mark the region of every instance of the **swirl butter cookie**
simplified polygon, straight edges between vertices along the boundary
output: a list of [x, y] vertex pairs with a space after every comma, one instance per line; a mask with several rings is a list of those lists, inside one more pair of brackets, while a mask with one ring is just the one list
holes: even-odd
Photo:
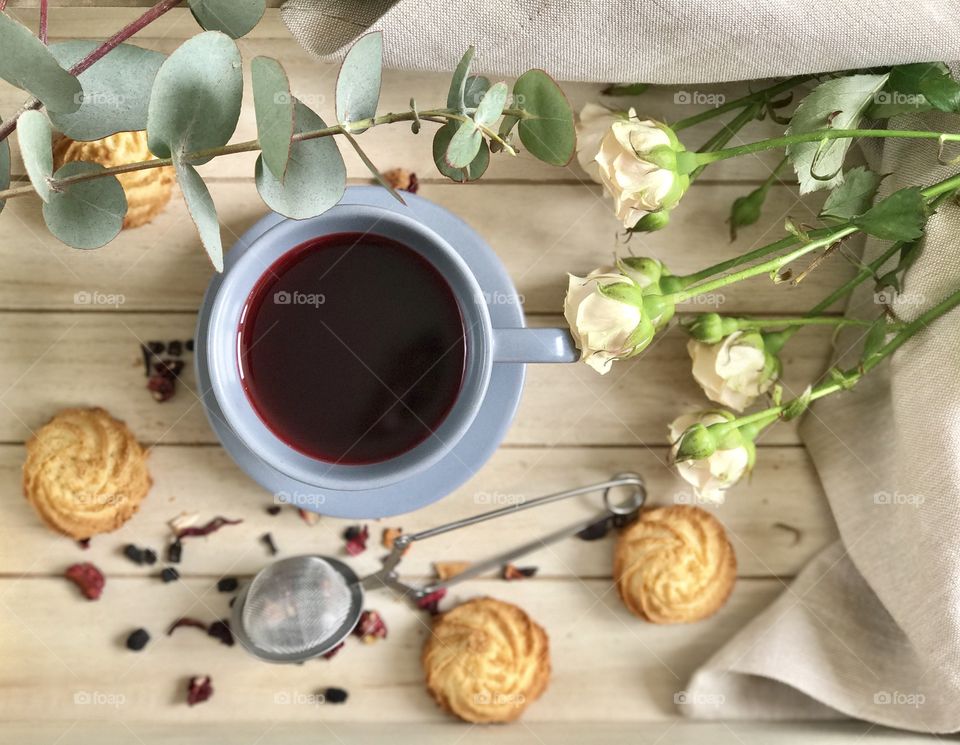
[[146, 461], [147, 454], [126, 425], [101, 408], [62, 410], [27, 442], [27, 456], [23, 468], [24, 493], [39, 515], [50, 527], [75, 539], [81, 539], [119, 528], [135, 513], [152, 484]]
[[[63, 136], [54, 144], [54, 168], [58, 169], [67, 162], [80, 161], [97, 163], [105, 167], [110, 167], [152, 159], [153, 155], [149, 152], [145, 131], [130, 131], [117, 133], [102, 139], [89, 142], [76, 141]], [[134, 228], [146, 224], [162, 211], [170, 199], [175, 179], [172, 167], [143, 169], [117, 175], [124, 190], [128, 205], [122, 228]]]
[[490, 598], [478, 598], [462, 604], [438, 617], [423, 649], [422, 660], [428, 690], [441, 708], [468, 722], [485, 723], [512, 721], [520, 716], [528, 705], [538, 698], [546, 688], [550, 678], [549, 642], [545, 631], [517, 606]]
[[694, 622], [710, 616], [726, 602], [736, 580], [736, 557], [722, 524], [707, 511], [694, 506], [669, 506], [642, 511], [638, 519], [624, 530], [618, 540], [614, 555], [614, 577], [620, 597], [631, 612], [653, 623], [664, 624]]

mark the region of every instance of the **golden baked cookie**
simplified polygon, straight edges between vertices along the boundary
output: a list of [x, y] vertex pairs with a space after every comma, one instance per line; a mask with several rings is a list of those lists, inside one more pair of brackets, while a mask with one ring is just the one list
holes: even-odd
[[629, 611], [651, 622], [662, 624], [694, 622], [710, 616], [726, 602], [736, 579], [736, 557], [722, 524], [708, 512], [695, 506], [671, 506], [643, 510], [638, 519], [622, 532], [615, 548], [613, 573], [620, 596]]
[[[65, 163], [75, 161], [95, 162], [105, 167], [110, 167], [152, 159], [153, 155], [148, 150], [146, 133], [142, 131], [119, 132], [100, 140], [89, 142], [76, 141], [63, 136], [54, 144], [54, 168], [58, 169]], [[138, 170], [116, 176], [124, 189], [128, 205], [122, 228], [138, 227], [149, 222], [164, 209], [171, 197], [175, 176], [171, 167]]]
[[517, 606], [491, 598], [477, 598], [462, 604], [438, 617], [423, 649], [422, 660], [428, 691], [443, 709], [468, 722], [485, 723], [512, 721], [520, 716], [527, 706], [539, 697], [546, 688], [550, 678], [549, 642], [545, 631]]
[[64, 409], [35, 433], [27, 443], [27, 455], [23, 470], [24, 493], [39, 515], [50, 527], [75, 539], [81, 539], [119, 528], [135, 513], [152, 484], [146, 461], [148, 456], [128, 427], [101, 408]]

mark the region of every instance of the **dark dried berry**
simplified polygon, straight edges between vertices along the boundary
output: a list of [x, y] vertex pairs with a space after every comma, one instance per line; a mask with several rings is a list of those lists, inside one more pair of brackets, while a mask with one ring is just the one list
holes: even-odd
[[213, 692], [212, 681], [210, 676], [196, 676], [190, 678], [188, 686], [187, 697], [187, 703], [191, 706], [206, 701], [212, 696]]
[[143, 550], [132, 544], [127, 544], [124, 548], [123, 553], [129, 560], [138, 565], [144, 564], [145, 558]]
[[180, 563], [182, 556], [182, 544], [180, 540], [176, 539], [168, 545], [167, 552], [167, 561], [170, 563]]
[[358, 555], [366, 550], [366, 546], [369, 535], [369, 528], [365, 525], [355, 525], [349, 527], [344, 531], [343, 536], [346, 542], [345, 549], [350, 556], [354, 556]]
[[233, 592], [237, 589], [239, 583], [237, 579], [233, 577], [224, 577], [219, 580], [217, 584], [217, 591], [226, 593]]
[[156, 552], [151, 549], [143, 549], [143, 560], [144, 564], [149, 565], [154, 565], [157, 560], [157, 556]]
[[599, 540], [606, 536], [609, 530], [610, 522], [606, 517], [585, 528], [575, 535], [582, 540], [587, 541]]
[[211, 623], [207, 631], [208, 635], [217, 639], [223, 644], [229, 646], [234, 646], [234, 638], [227, 619], [223, 619]]
[[139, 651], [143, 649], [150, 640], [150, 635], [145, 629], [141, 628], [131, 632], [126, 641], [126, 647], [133, 651]]
[[149, 376], [151, 371], [151, 362], [152, 354], [150, 349], [145, 345], [141, 344], [141, 349], [145, 374], [147, 376]]
[[171, 567], [167, 567], [162, 570], [161, 575], [162, 582], [167, 583], [175, 581], [180, 577], [179, 573], [176, 568]]
[[330, 687], [324, 690], [323, 696], [324, 702], [332, 704], [341, 704], [346, 702], [349, 694], [346, 690], [334, 687]]
[[154, 372], [160, 375], [170, 378], [176, 378], [181, 374], [185, 366], [184, 361], [165, 358], [153, 365]]
[[192, 339], [187, 339], [184, 345], [187, 352], [193, 352], [194, 348], [194, 340]]
[[183, 348], [183, 343], [180, 341], [170, 341], [167, 347], [167, 351], [171, 356], [178, 357], [182, 354]]
[[281, 512], [282, 508], [280, 505], [271, 505], [265, 508], [268, 515], [275, 516]]
[[151, 375], [148, 380], [147, 387], [157, 402], [164, 402], [172, 398], [175, 393], [175, 380], [164, 375], [155, 373]]
[[502, 578], [509, 581], [533, 577], [538, 572], [538, 567], [518, 567], [512, 564], [508, 564], [503, 566], [501, 574]]
[[365, 610], [362, 613], [353, 633], [360, 638], [365, 643], [374, 643], [379, 639], [383, 639], [387, 638], [387, 628], [382, 618], [378, 612], [373, 610]]
[[265, 533], [260, 537], [260, 541], [265, 545], [270, 555], [275, 555], [279, 552], [270, 533]]
[[439, 613], [439, 604], [446, 594], [447, 589], [442, 587], [434, 591], [417, 599], [416, 604], [418, 608], [428, 611], [431, 615], [435, 615]]
[[85, 538], [77, 541], [78, 546], [82, 550], [88, 550], [90, 547], [91, 538]]
[[165, 343], [158, 341], [150, 341], [147, 345], [151, 353], [158, 355], [163, 353], [166, 349]]
[[102, 593], [105, 583], [105, 579], [102, 573], [96, 566], [89, 562], [72, 564], [65, 572], [65, 576], [76, 584], [80, 589], [83, 595], [89, 600], [97, 600]]
[[327, 652], [321, 655], [321, 659], [330, 659], [336, 655], [344, 646], [346, 642], [341, 642]]

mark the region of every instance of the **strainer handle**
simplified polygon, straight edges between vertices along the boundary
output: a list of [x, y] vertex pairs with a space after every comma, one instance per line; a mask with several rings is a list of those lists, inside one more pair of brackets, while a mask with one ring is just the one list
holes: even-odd
[[[528, 553], [538, 548], [573, 535], [596, 523], [604, 517], [630, 515], [645, 504], [647, 494], [643, 478], [637, 473], [622, 473], [606, 481], [555, 493], [469, 517], [443, 525], [411, 534], [401, 535], [395, 539], [391, 552], [384, 560], [381, 570], [363, 580], [365, 585], [372, 586], [380, 582], [422, 596], [480, 574]], [[463, 571], [449, 578], [422, 588], [411, 588], [399, 582], [394, 571], [406, 550], [412, 543], [500, 517], [581, 495], [601, 491], [603, 493], [604, 513], [561, 529], [490, 558], [473, 564]], [[611, 490], [631, 486], [627, 499], [617, 504], [611, 503]]]

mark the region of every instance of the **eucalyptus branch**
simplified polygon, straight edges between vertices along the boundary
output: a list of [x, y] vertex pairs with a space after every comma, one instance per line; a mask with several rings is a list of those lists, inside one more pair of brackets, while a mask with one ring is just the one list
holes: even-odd
[[[456, 109], [445, 108], [428, 110], [391, 113], [351, 122], [349, 126], [350, 130], [364, 130], [382, 125], [413, 121], [417, 119], [440, 123], [451, 121], [462, 121], [466, 118]], [[173, 166], [173, 158], [156, 158], [147, 160], [115, 166], [51, 181], [51, 187], [58, 192], [75, 183], [147, 169]], [[179, 159], [187, 163], [206, 162], [209, 158], [261, 150], [258, 138], [220, 147], [205, 149], [185, 154]], [[348, 134], [343, 125], [337, 124], [320, 129], [294, 134], [291, 139], [296, 142], [331, 136]], [[0, 190], [0, 201], [31, 194], [35, 191], [32, 185]], [[516, 109], [505, 109], [503, 115], [523, 118], [527, 113]], [[511, 147], [508, 152], [516, 154]]]
[[695, 125], [734, 110], [756, 104], [764, 105], [778, 95], [794, 88], [803, 83], [815, 78], [815, 75], [803, 75], [792, 77], [779, 83], [710, 109], [680, 120], [670, 126], [675, 132]]
[[[136, 19], [109, 38], [70, 68], [69, 72], [76, 77], [115, 48], [146, 27], [151, 23], [180, 4], [180, 0], [161, 0]], [[38, 99], [34, 98], [24, 103], [22, 107], [8, 119], [0, 123], [0, 141], [5, 140], [15, 130], [17, 121], [25, 111], [39, 109], [42, 105]], [[41, 19], [41, 33], [45, 32], [45, 24]], [[5, 0], [0, 6], [1, 12], [5, 4]], [[41, 7], [45, 8], [45, 1]]]

